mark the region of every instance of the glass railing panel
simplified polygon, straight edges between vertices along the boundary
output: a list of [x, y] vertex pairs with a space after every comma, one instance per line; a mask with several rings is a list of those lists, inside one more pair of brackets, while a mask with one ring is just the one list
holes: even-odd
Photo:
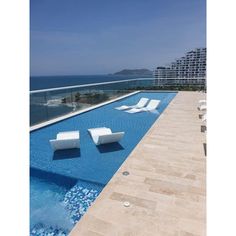
[[79, 110], [93, 106], [116, 98], [124, 95], [130, 92], [131, 91], [125, 90], [127, 91], [121, 90], [104, 90], [93, 87], [94, 88], [81, 89], [79, 90], [73, 89], [72, 94], [73, 101], [75, 109], [75, 110]]
[[35, 124], [38, 123], [43, 122], [48, 120], [48, 111], [47, 107], [46, 94], [42, 92], [43, 93], [32, 93], [30, 96], [30, 126]]
[[[30, 126], [55, 118], [96, 105], [120, 97], [134, 91], [130, 89], [134, 86], [132, 85], [128, 90], [128, 81], [123, 83], [105, 84], [90, 86], [81, 86], [69, 88], [62, 88], [44, 90], [39, 92], [35, 91], [31, 93], [31, 121]], [[39, 113], [40, 114], [36, 117], [35, 113]], [[116, 89], [109, 89], [113, 87]], [[35, 107], [36, 102], [37, 106]]]
[[164, 89], [177, 90], [187, 88], [187, 86], [192, 86], [191, 89], [195, 86], [195, 88], [205, 88], [205, 78], [190, 79], [182, 78], [164, 78], [160, 79], [152, 78], [140, 78], [140, 79], [121, 81], [101, 83], [89, 85], [70, 86], [68, 87], [35, 91], [30, 92], [30, 126], [58, 117], [96, 105], [122, 96], [137, 90], [142, 90], [149, 89], [156, 90], [154, 89], [166, 90]]
[[72, 100], [74, 107], [74, 111], [76, 111], [84, 109], [89, 107], [90, 106], [84, 98], [85, 95], [84, 94], [88, 93], [89, 90], [86, 88], [87, 89], [73, 88], [75, 89], [71, 89]]
[[46, 104], [48, 112], [48, 120], [67, 114], [73, 112], [74, 108], [73, 99], [72, 100], [71, 90], [69, 89], [65, 89], [63, 90], [59, 90], [47, 91], [46, 94]]

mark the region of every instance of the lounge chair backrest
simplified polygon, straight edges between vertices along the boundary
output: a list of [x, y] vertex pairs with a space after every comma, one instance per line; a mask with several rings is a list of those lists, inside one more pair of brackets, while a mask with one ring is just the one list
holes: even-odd
[[57, 150], [68, 149], [75, 148], [79, 148], [80, 146], [80, 144], [79, 139], [63, 139], [59, 140], [53, 139], [54, 140], [50, 140], [50, 142], [51, 146], [54, 151]]
[[198, 108], [201, 112], [201, 110], [206, 110], [207, 109], [207, 105], [205, 104], [200, 105]]
[[124, 132], [116, 132], [118, 133], [114, 133], [105, 135], [100, 135], [98, 138], [97, 145], [109, 143], [118, 142], [121, 140], [124, 135]]
[[59, 132], [57, 135], [57, 140], [66, 139], [74, 139], [79, 138], [79, 131], [69, 131], [65, 132]]
[[160, 102], [160, 100], [154, 100], [154, 99], [150, 101], [146, 108], [146, 109], [151, 110], [152, 110], [156, 109]]
[[204, 98], [203, 100], [199, 100], [199, 103], [206, 103], [206, 100]]
[[111, 129], [104, 127], [99, 127], [101, 128], [96, 128], [88, 129], [88, 131], [92, 137], [95, 137], [101, 135], [110, 134], [112, 133]]
[[205, 113], [202, 117], [202, 120], [203, 122], [207, 120], [206, 115]]
[[137, 103], [136, 107], [139, 108], [144, 107], [147, 103], [149, 99], [147, 98], [141, 98], [139, 102]]

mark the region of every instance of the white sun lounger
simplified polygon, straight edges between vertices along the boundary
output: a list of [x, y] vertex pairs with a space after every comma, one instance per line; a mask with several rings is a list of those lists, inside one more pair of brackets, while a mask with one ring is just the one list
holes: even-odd
[[59, 150], [66, 149], [79, 148], [80, 146], [80, 138], [79, 131], [70, 131], [68, 132], [62, 132], [58, 133], [56, 139], [54, 139], [50, 140], [50, 142], [51, 146], [54, 151]]
[[207, 120], [206, 114], [204, 114], [201, 119], [203, 121], [201, 122], [206, 122]]
[[204, 100], [199, 100], [199, 104], [206, 104], [206, 100], [202, 99]]
[[93, 140], [96, 145], [105, 144], [116, 142], [119, 142], [121, 140], [125, 133], [124, 132], [120, 132], [112, 133], [111, 129], [104, 127], [100, 127], [102, 128], [94, 128], [88, 129], [88, 131], [90, 134]]
[[132, 108], [140, 108], [144, 107], [147, 103], [149, 99], [147, 98], [141, 98], [137, 104], [136, 105], [126, 106], [128, 105], [123, 105], [119, 107], [117, 107], [114, 109], [120, 110], [124, 110]]
[[202, 111], [207, 110], [207, 108], [206, 104], [203, 104], [199, 106], [198, 109], [198, 110]]
[[154, 100], [154, 99], [150, 101], [146, 107], [142, 108], [133, 108], [130, 110], [129, 110], [125, 112], [131, 113], [135, 113], [139, 112], [148, 111], [150, 112], [156, 110], [156, 109], [159, 105], [160, 104], [160, 100]]

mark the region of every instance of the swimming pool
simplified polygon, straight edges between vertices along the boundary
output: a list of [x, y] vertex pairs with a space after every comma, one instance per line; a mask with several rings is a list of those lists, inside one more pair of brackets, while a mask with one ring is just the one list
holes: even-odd
[[[106, 105], [59, 122], [31, 132], [30, 137], [30, 162], [32, 179], [31, 188], [31, 235], [46, 235], [43, 230], [51, 227], [52, 235], [63, 235], [61, 231], [55, 231], [55, 229], [68, 233], [71, 228], [79, 219], [111, 178], [152, 125], [168, 105], [171, 100], [175, 97], [176, 93], [150, 92], [141, 92], [131, 96]], [[80, 134], [80, 150], [68, 150], [58, 151], [53, 153], [48, 140], [55, 138], [57, 132], [79, 130]], [[87, 130], [88, 128], [103, 127], [110, 127], [113, 132], [124, 131], [125, 135], [120, 142], [107, 145], [96, 146], [93, 142]], [[113, 108], [123, 105], [132, 105], [137, 103], [142, 97], [146, 97], [150, 99], [158, 99], [162, 101], [159, 106], [156, 113], [145, 112], [130, 114]], [[48, 209], [47, 213], [52, 217], [61, 215], [71, 223], [67, 225], [52, 222], [47, 225], [47, 220], [41, 222], [42, 215], [34, 214], [40, 202], [43, 208], [46, 197], [48, 203], [52, 202], [49, 206], [45, 206]], [[69, 200], [65, 200], [65, 196], [72, 191], [74, 192], [73, 199], [74, 203], [72, 213], [68, 208], [67, 204]], [[65, 209], [65, 211], [54, 209], [52, 205], [57, 205], [59, 209]], [[83, 196], [80, 202], [76, 196]], [[36, 193], [41, 189], [44, 194]], [[58, 229], [60, 224], [63, 229]], [[81, 207], [81, 214], [78, 213]], [[85, 197], [83, 190], [85, 189]], [[36, 234], [39, 232], [43, 234]]]

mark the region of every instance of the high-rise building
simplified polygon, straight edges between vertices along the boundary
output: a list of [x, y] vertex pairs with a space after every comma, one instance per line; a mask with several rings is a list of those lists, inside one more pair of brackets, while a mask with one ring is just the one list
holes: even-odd
[[155, 73], [155, 77], [158, 78], [171, 78], [175, 76], [175, 74], [171, 68], [169, 67], [157, 67], [154, 73]]
[[206, 76], [206, 48], [195, 48], [197, 49], [187, 52], [185, 56], [178, 59], [174, 62], [171, 63], [170, 66], [166, 67], [157, 67], [154, 72], [154, 77], [159, 79], [170, 78], [183, 78], [181, 79], [188, 78], [205, 78]]

